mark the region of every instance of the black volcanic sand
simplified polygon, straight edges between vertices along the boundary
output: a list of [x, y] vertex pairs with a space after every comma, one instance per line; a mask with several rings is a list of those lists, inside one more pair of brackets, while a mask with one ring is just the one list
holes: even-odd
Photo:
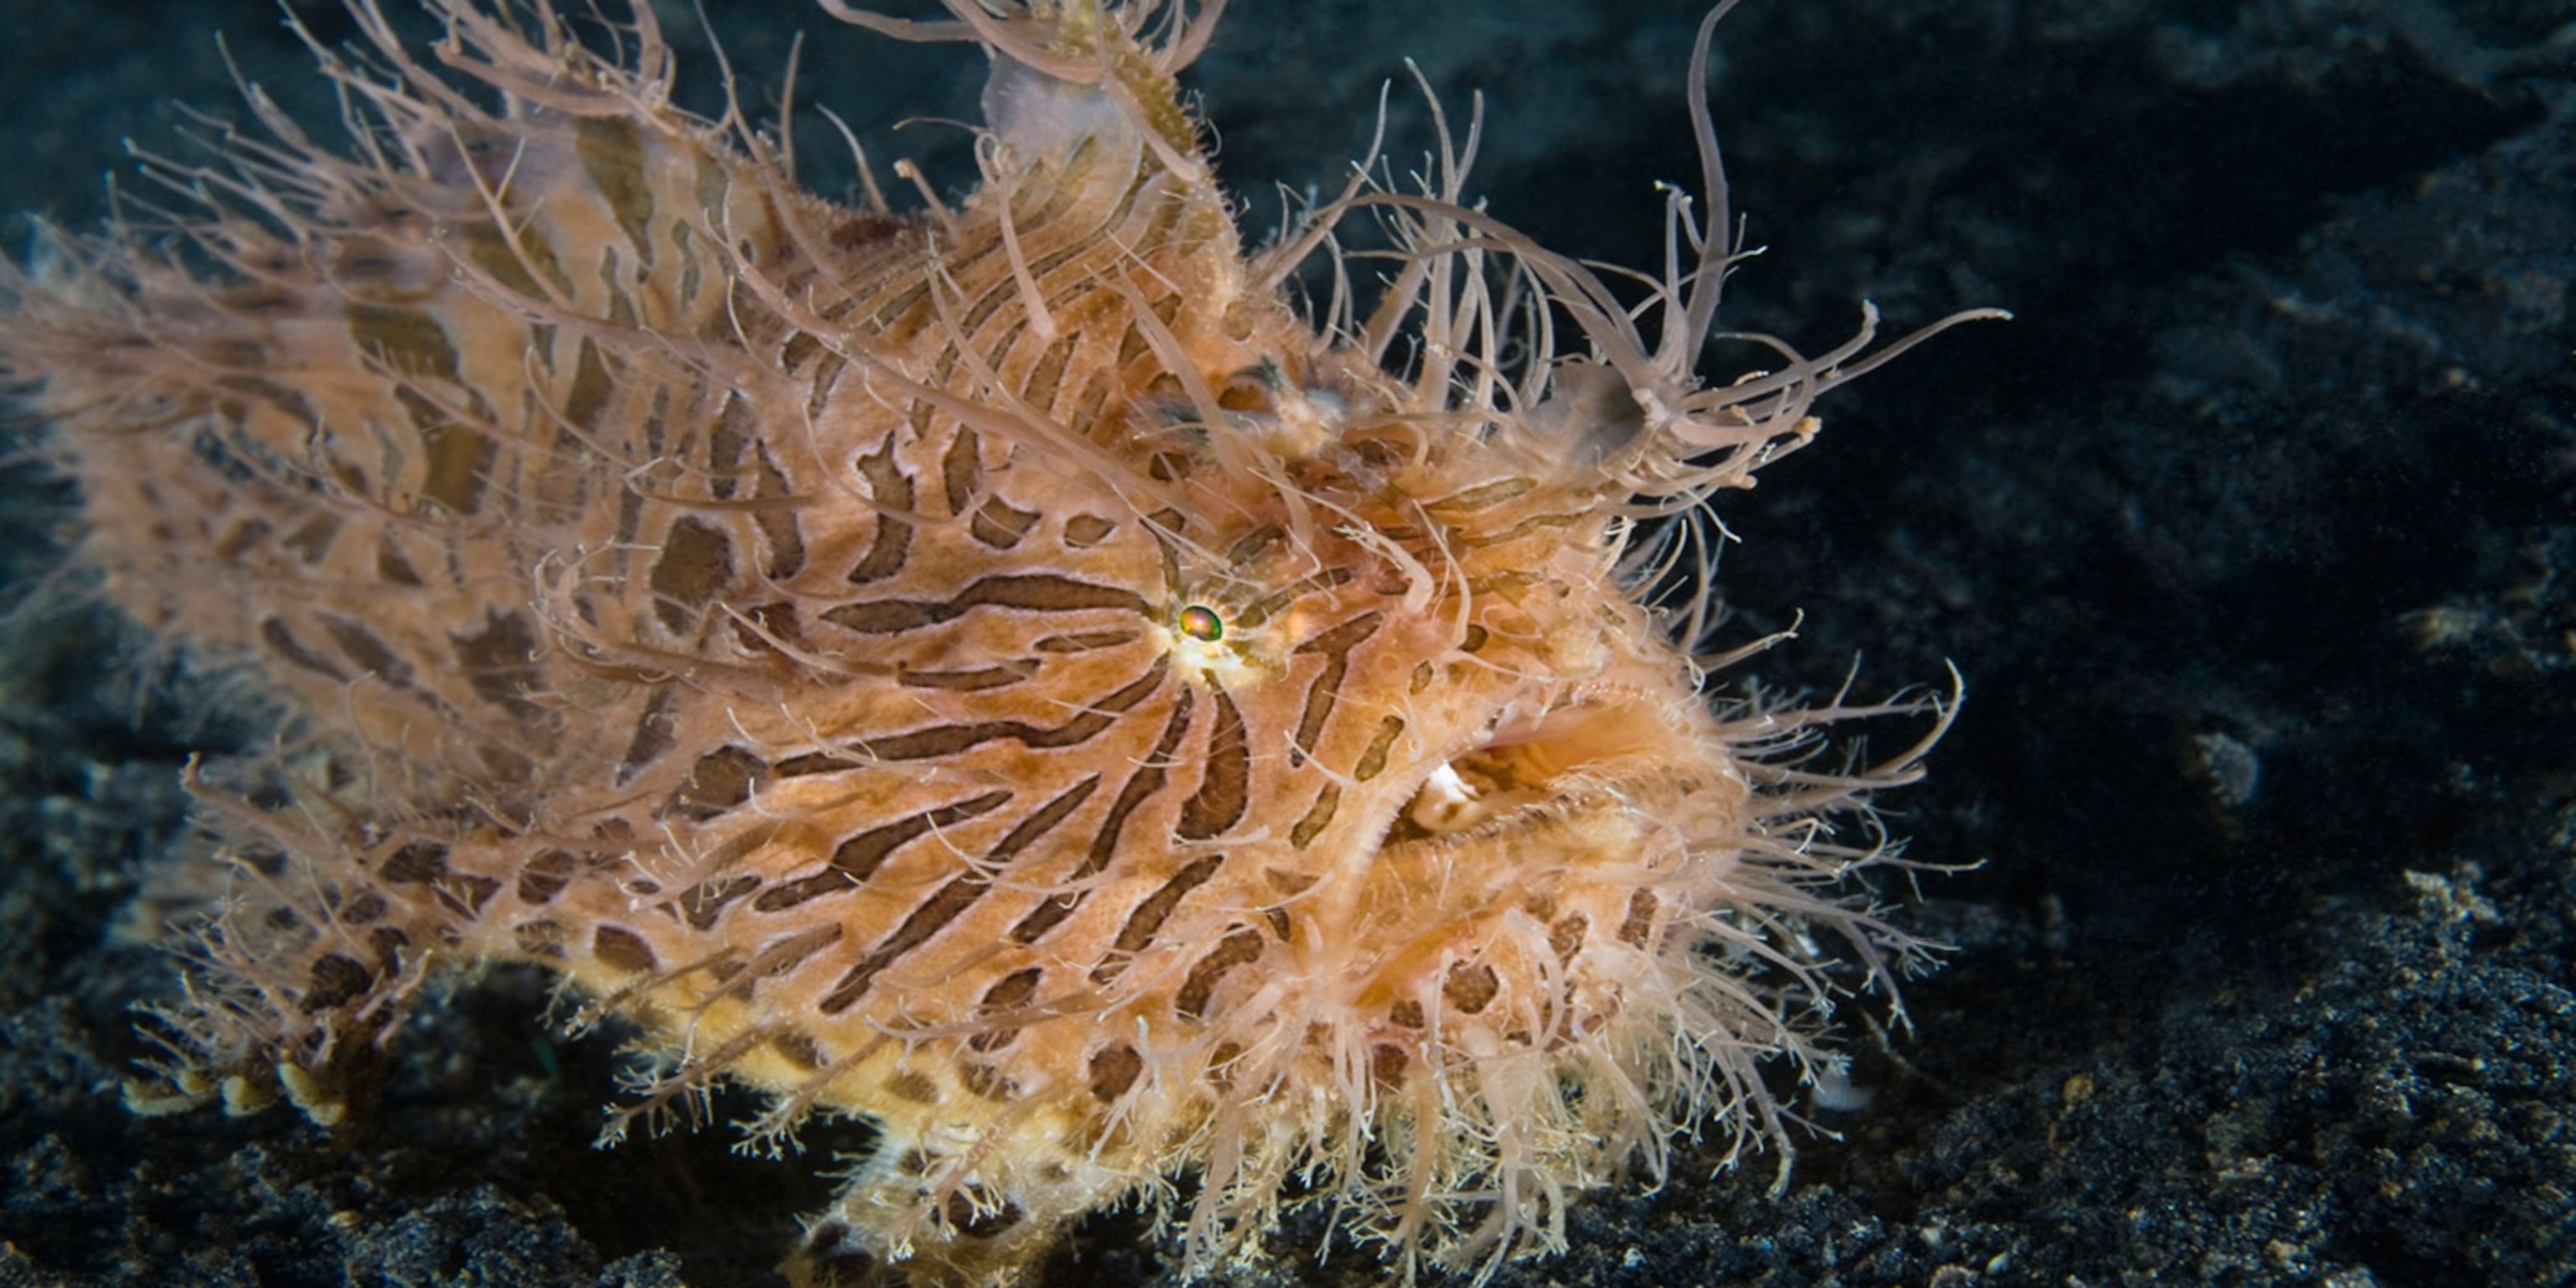
[[[1863, 694], [1964, 670], [1971, 697], [1928, 782], [1889, 801], [1916, 858], [1978, 868], [1924, 879], [1910, 922], [1957, 946], [1945, 970], [1910, 985], [1911, 1032], [1881, 1032], [1848, 1010], [1862, 1109], [1819, 1114], [1785, 1194], [1769, 1195], [1770, 1157], [1712, 1180], [1713, 1149], [1684, 1146], [1669, 1185], [1620, 1187], [1575, 1209], [1570, 1256], [1505, 1268], [1496, 1285], [2527, 1285], [2576, 1279], [2576, 999], [2566, 986], [2576, 888], [2576, 109], [2576, 28], [2555, 0], [2147, 3], [2143, 0], [1751, 0], [1723, 26], [1717, 106], [1750, 235], [1771, 250], [1735, 278], [1730, 324], [1830, 344], [1869, 292], [1900, 327], [1963, 305], [2007, 305], [2020, 320], [1950, 335], [1836, 399], [1823, 440], [1721, 507], [1741, 543], [1719, 569], [1738, 641], [1804, 616], [1802, 639], [1728, 678], [1829, 692], [1860, 657]], [[615, 1043], [556, 1037], [541, 976], [496, 970], [420, 1013], [377, 1112], [338, 1137], [282, 1113], [130, 1118], [116, 1086], [139, 1049], [127, 1007], [171, 992], [169, 966], [128, 932], [153, 918], [152, 861], [192, 846], [177, 781], [189, 750], [256, 745], [261, 719], [232, 686], [179, 672], [49, 572], [70, 500], [21, 463], [0, 477], [9, 618], [0, 682], [0, 1285], [764, 1285], [858, 1128], [812, 1131], [802, 1163], [733, 1158], [721, 1128], [592, 1150]], [[1243, 1], [1196, 78], [1255, 221], [1275, 217], [1273, 182], [1330, 188], [1408, 52], [1463, 116], [1468, 88], [1486, 89], [1491, 208], [1564, 251], [1658, 263], [1656, 179], [1695, 179], [1680, 85], [1691, 4]], [[0, 208], [98, 220], [121, 136], [177, 150], [175, 98], [239, 116], [214, 40], [310, 121], [330, 110], [321, 85], [262, 0], [146, 0], [90, 7], [8, 0], [0, 50]], [[706, 3], [751, 96], [771, 102], [792, 29], [809, 31], [800, 96], [862, 122], [972, 114], [979, 59], [897, 49], [795, 4]], [[1094, 1219], [1048, 1267], [1049, 1285], [1170, 1281], [1175, 1249], [1131, 1213]], [[1311, 1214], [1229, 1284], [1369, 1284], [1383, 1271]], [[960, 132], [930, 123], [865, 135], [877, 158], [928, 150], [944, 183], [964, 181]], [[799, 120], [814, 187], [843, 192], [852, 171], [810, 111]], [[663, 5], [698, 93], [714, 76], [687, 4]], [[1419, 150], [1421, 114], [1399, 84], [1394, 137]], [[297, 0], [324, 40], [348, 34], [329, 0]]]

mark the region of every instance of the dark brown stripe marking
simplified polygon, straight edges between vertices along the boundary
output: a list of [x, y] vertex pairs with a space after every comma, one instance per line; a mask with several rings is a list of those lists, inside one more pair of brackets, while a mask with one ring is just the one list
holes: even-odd
[[1443, 999], [1451, 1009], [1470, 1015], [1481, 1013], [1498, 995], [1500, 990], [1499, 976], [1490, 965], [1479, 963], [1472, 965], [1461, 963], [1451, 966], [1443, 985]]
[[986, 862], [949, 881], [920, 905], [878, 947], [857, 963], [818, 1004], [826, 1015], [842, 1012], [865, 994], [874, 978], [903, 956], [931, 939], [975, 904], [991, 888], [995, 871], [1076, 811], [1097, 789], [1100, 779], [1096, 774], [1056, 797], [1023, 819], [986, 857]]
[[572, 385], [567, 393], [561, 414], [570, 426], [587, 432], [599, 429], [601, 416], [613, 392], [611, 375], [599, 349], [592, 339], [584, 337], [580, 340]]
[[[444, 414], [413, 409], [415, 420], [431, 414], [442, 418], [435, 423], [423, 423], [419, 431], [423, 449], [423, 476], [418, 495], [459, 517], [477, 514], [498, 446], [490, 437], [444, 419]], [[401, 397], [409, 391], [397, 391], [398, 400], [411, 401]]]
[[761, 885], [761, 877], [744, 873], [722, 878], [709, 878], [676, 895], [671, 904], [688, 924], [701, 931], [710, 929], [730, 904], [748, 895]]
[[559, 896], [569, 885], [579, 866], [579, 859], [567, 850], [553, 849], [541, 852], [529, 860], [521, 869], [517, 884], [517, 894], [521, 902], [531, 907], [543, 906]]
[[1250, 760], [1244, 719], [1225, 689], [1214, 690], [1215, 710], [1201, 783], [1183, 807], [1174, 835], [1187, 840], [1204, 840], [1221, 834], [1241, 820], [1248, 808]]
[[632, 733], [629, 746], [616, 771], [616, 785], [623, 786], [676, 744], [675, 721], [672, 713], [683, 692], [677, 684], [665, 684], [655, 689], [649, 696]]
[[1370, 1068], [1372, 1082], [1377, 1088], [1390, 1089], [1400, 1087], [1412, 1065], [1412, 1058], [1405, 1048], [1395, 1043], [1381, 1042], [1371, 1046]]
[[[804, 569], [806, 558], [804, 539], [795, 512], [786, 508], [764, 508], [754, 512], [753, 518], [771, 550], [764, 572], [772, 581], [785, 582]], [[790, 496], [789, 481], [773, 460], [767, 446], [759, 448], [760, 494], [764, 499], [781, 499]]]
[[1626, 916], [1615, 935], [1619, 940], [1639, 949], [1647, 947], [1652, 935], [1661, 903], [1650, 889], [1633, 890]]
[[451, 876], [432, 886], [432, 893], [445, 907], [470, 917], [478, 917], [489, 902], [502, 888], [502, 882], [496, 878], [478, 875]]
[[1350, 651], [1377, 631], [1383, 623], [1383, 613], [1370, 611], [1320, 634], [1295, 648], [1297, 653], [1319, 653], [1327, 658], [1324, 668], [1309, 687], [1292, 741], [1291, 766], [1302, 764], [1311, 753], [1337, 702], [1339, 690], [1347, 676]]
[[632, 124], [620, 117], [583, 117], [576, 133], [576, 152], [594, 191], [609, 205], [611, 213], [632, 244], [639, 259], [649, 265], [653, 251], [648, 228], [654, 213], [654, 196], [644, 174], [643, 143]]
[[903, 671], [898, 678], [902, 687], [956, 691], [978, 692], [1013, 685], [1033, 676], [1037, 669], [1033, 663], [1020, 662], [1007, 665], [956, 671]]
[[[1169, 761], [1187, 734], [1195, 702], [1194, 691], [1183, 687], [1177, 692], [1171, 716], [1153, 751], [1123, 785], [1106, 814], [1083, 863], [1066, 880], [1077, 884], [1099, 874], [1115, 857], [1123, 829], [1130, 815], [1168, 782]], [[1021, 944], [1033, 943], [1072, 914], [1088, 896], [1089, 890], [1075, 890], [1050, 896], [1009, 931], [1010, 938]]]
[[260, 636], [269, 648], [289, 663], [337, 682], [345, 683], [348, 677], [337, 665], [312, 651], [296, 638], [286, 625], [276, 618], [267, 618], [260, 625]]
[[887, 600], [855, 603], [826, 610], [821, 616], [825, 620], [859, 634], [895, 634], [933, 624], [940, 620], [933, 611], [937, 606], [913, 601]]
[[[851, 749], [862, 757], [888, 761], [905, 761], [957, 755], [987, 742], [1009, 739], [1035, 751], [1074, 746], [1093, 738], [1163, 685], [1170, 662], [1165, 655], [1143, 676], [1118, 691], [1094, 701], [1064, 723], [1049, 729], [1013, 719], [941, 726], [851, 744]], [[846, 761], [834, 760], [828, 768], [846, 767]], [[808, 758], [799, 757], [798, 769]]]
[[469, 633], [450, 633], [457, 666], [476, 695], [523, 721], [537, 720], [542, 712], [531, 696], [544, 686], [536, 657], [541, 642], [526, 616], [518, 612], [489, 611], [482, 629]]
[[686, 631], [700, 610], [733, 581], [732, 539], [725, 531], [694, 517], [682, 517], [672, 524], [650, 571], [648, 583], [655, 596], [654, 609], [664, 628], [675, 633]]
[[298, 1008], [307, 1015], [334, 1008], [364, 995], [374, 982], [373, 971], [355, 959], [338, 953], [329, 953], [316, 958], [309, 967], [307, 988]]
[[1020, 382], [1020, 396], [1028, 405], [1046, 411], [1052, 411], [1063, 373], [1079, 335], [1069, 330], [1044, 350], [1025, 379]]
[[1360, 781], [1370, 780], [1383, 771], [1394, 743], [1406, 726], [1402, 716], [1388, 715], [1382, 719], [1377, 734], [1354, 768], [1353, 777]]
[[1080, 808], [1097, 789], [1101, 780], [1099, 775], [1092, 775], [1028, 815], [986, 856], [988, 866], [1009, 862]]
[[1025, 1218], [1018, 1204], [1005, 1200], [995, 1201], [980, 1187], [969, 1186], [966, 1190], [949, 1194], [944, 1210], [948, 1223], [961, 1237], [989, 1239], [1008, 1231]]
[[710, 476], [708, 483], [710, 495], [719, 500], [731, 499], [738, 494], [744, 457], [759, 434], [748, 401], [738, 391], [729, 392], [708, 434], [706, 456]]
[[336, 515], [317, 514], [301, 523], [281, 540], [280, 545], [300, 556], [307, 565], [319, 565], [327, 555], [339, 532], [341, 521]]
[[1148, 607], [1145, 600], [1131, 591], [1049, 574], [1010, 574], [979, 578], [946, 602], [887, 599], [862, 601], [825, 611], [823, 618], [857, 632], [872, 634], [894, 633], [948, 621], [978, 607], [1047, 612], [1069, 612], [1096, 609], [1112, 609], [1144, 614]]
[[380, 533], [377, 550], [376, 571], [380, 579], [392, 584], [414, 587], [423, 586], [423, 580], [398, 542], [395, 530], [389, 527]]
[[426, 884], [447, 876], [449, 847], [435, 841], [415, 840], [403, 844], [385, 860], [378, 870], [379, 879], [392, 884]]
[[1124, 629], [1087, 632], [1041, 637], [1033, 646], [1037, 652], [1056, 654], [1088, 651], [1121, 646], [1132, 643], [1141, 638], [1141, 631]]
[[1551, 949], [1561, 961], [1568, 961], [1582, 947], [1590, 921], [1584, 913], [1574, 912], [1552, 925], [1549, 940]]
[[1132, 911], [1108, 954], [1095, 966], [1090, 976], [1095, 983], [1107, 984], [1115, 980], [1138, 953], [1151, 945], [1165, 922], [1188, 893], [1212, 878], [1225, 859], [1223, 855], [1206, 855], [1184, 867]]
[[765, 944], [744, 968], [755, 979], [784, 977], [816, 953], [837, 943], [846, 935], [845, 927], [836, 921], [806, 931], [795, 933]]
[[960, 1083], [970, 1094], [999, 1102], [1007, 1102], [1018, 1097], [1023, 1089], [1018, 1082], [989, 1064], [978, 1062], [964, 1062], [960, 1069]]
[[1015, 547], [1035, 525], [1042, 516], [1038, 511], [1021, 509], [995, 496], [988, 497], [978, 509], [969, 526], [970, 533], [976, 540], [994, 548], [1006, 550]]
[[1129, 1091], [1143, 1071], [1143, 1057], [1131, 1046], [1120, 1044], [1096, 1052], [1089, 1061], [1089, 1089], [1096, 1099], [1104, 1103], [1115, 1103]]
[[800, 1030], [784, 1030], [770, 1035], [767, 1039], [773, 1050], [800, 1069], [809, 1072], [819, 1070], [826, 1063], [826, 1051], [815, 1039]]
[[1254, 563], [1267, 551], [1286, 540], [1286, 530], [1275, 524], [1268, 524], [1245, 534], [1229, 545], [1224, 555], [1224, 561], [1228, 566], [1241, 567]]
[[647, 973], [657, 969], [658, 962], [648, 943], [634, 932], [612, 925], [601, 925], [593, 932], [592, 955], [598, 962], [611, 968], [632, 973]]
[[1063, 544], [1073, 548], [1090, 548], [1105, 540], [1116, 529], [1116, 524], [1107, 519], [1087, 514], [1076, 514], [1065, 521], [1063, 533]]
[[806, 403], [806, 414], [809, 419], [820, 418], [836, 390], [841, 376], [848, 370], [848, 358], [840, 353], [826, 351], [816, 364], [809, 382], [810, 387]]
[[1337, 784], [1327, 783], [1319, 791], [1309, 809], [1292, 828], [1290, 836], [1292, 847], [1303, 850], [1330, 823], [1337, 809], [1339, 788]]
[[952, 516], [963, 515], [981, 481], [980, 437], [973, 429], [960, 427], [942, 458], [942, 480], [947, 507]]
[[846, 580], [853, 584], [863, 584], [893, 576], [907, 563], [913, 531], [911, 522], [900, 516], [911, 511], [916, 502], [912, 479], [895, 460], [894, 438], [890, 435], [876, 451], [857, 458], [854, 463], [877, 514], [876, 529], [867, 552], [848, 573]]
[[244, 552], [265, 540], [274, 530], [273, 525], [263, 518], [252, 517], [235, 526], [216, 543], [214, 551], [218, 559], [226, 563], [238, 565]]
[[[1005, 1014], [1025, 1008], [1035, 995], [1043, 977], [1043, 968], [1032, 966], [1013, 972], [988, 989], [981, 1002], [981, 1012], [986, 1016]], [[990, 1052], [1004, 1048], [1014, 1042], [1021, 1031], [1019, 1025], [997, 1027], [977, 1034], [969, 1040], [968, 1047], [976, 1052]]]
[[518, 951], [527, 956], [550, 960], [560, 960], [566, 957], [567, 932], [562, 923], [550, 918], [541, 918], [517, 924], [512, 930], [514, 944]]
[[346, 311], [347, 332], [354, 346], [392, 371], [417, 376], [425, 375], [456, 379], [460, 363], [459, 354], [447, 332], [430, 314], [418, 310], [372, 304], [351, 304]]
[[1246, 927], [1239, 927], [1227, 935], [1218, 946], [1194, 965], [1177, 993], [1175, 1005], [1178, 1014], [1194, 1020], [1203, 1016], [1215, 990], [1228, 972], [1258, 959], [1264, 951], [1263, 938], [1259, 931]]
[[378, 679], [396, 689], [410, 689], [414, 672], [412, 667], [368, 627], [352, 619], [325, 614], [318, 619], [341, 653], [363, 672], [371, 673]]
[[825, 870], [812, 876], [773, 886], [755, 899], [751, 907], [760, 912], [773, 912], [799, 905], [815, 898], [852, 889], [866, 882], [898, 848], [930, 832], [981, 816], [1001, 807], [1012, 798], [1010, 791], [998, 790], [938, 807], [854, 835], [839, 844]]
[[749, 750], [728, 744], [701, 755], [693, 767], [689, 780], [674, 791], [664, 812], [693, 821], [707, 821], [745, 802], [770, 775], [772, 766]]

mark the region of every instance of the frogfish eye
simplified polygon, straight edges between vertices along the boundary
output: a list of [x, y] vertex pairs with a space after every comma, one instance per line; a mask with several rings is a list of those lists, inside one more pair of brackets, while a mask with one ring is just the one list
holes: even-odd
[[1190, 638], [1205, 642], [1216, 642], [1222, 640], [1224, 635], [1223, 623], [1216, 611], [1203, 605], [1190, 605], [1180, 612], [1177, 619], [1179, 630]]

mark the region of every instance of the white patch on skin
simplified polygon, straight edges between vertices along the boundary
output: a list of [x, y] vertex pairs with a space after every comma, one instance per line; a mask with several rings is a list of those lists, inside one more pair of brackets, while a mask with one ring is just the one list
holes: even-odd
[[1486, 812], [1480, 805], [1480, 793], [1463, 778], [1452, 764], [1444, 762], [1432, 771], [1418, 790], [1410, 812], [1412, 821], [1427, 830], [1438, 832], [1455, 831], [1481, 820]]
[[1240, 637], [1235, 629], [1229, 626], [1223, 639], [1202, 640], [1164, 623], [1153, 623], [1147, 629], [1154, 644], [1173, 658], [1176, 672], [1206, 684], [1230, 689], [1253, 683], [1267, 673], [1267, 669], [1257, 665], [1247, 656], [1255, 651], [1253, 639]]

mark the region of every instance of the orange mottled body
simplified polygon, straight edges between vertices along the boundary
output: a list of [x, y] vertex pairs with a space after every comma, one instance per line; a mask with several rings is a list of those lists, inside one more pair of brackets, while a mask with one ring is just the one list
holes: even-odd
[[[289, 1098], [326, 1121], [344, 1113], [420, 983], [451, 963], [539, 961], [651, 1035], [669, 1071], [642, 1109], [725, 1075], [772, 1094], [774, 1139], [813, 1111], [866, 1115], [882, 1135], [804, 1263], [819, 1274], [853, 1251], [959, 1281], [1008, 1275], [1067, 1222], [1188, 1167], [1205, 1178], [1188, 1226], [1199, 1257], [1269, 1224], [1290, 1171], [1315, 1167], [1375, 1233], [1462, 1253], [1551, 1243], [1565, 1193], [1600, 1182], [1700, 1109], [1769, 1128], [1756, 1055], [1812, 1056], [1803, 1019], [1825, 992], [1796, 925], [1842, 929], [1874, 975], [1891, 933], [1805, 888], [1848, 862], [1810, 823], [1875, 780], [1796, 775], [1747, 754], [1808, 718], [1713, 715], [1687, 653], [1639, 602], [1638, 493], [1691, 503], [1814, 433], [1804, 407], [1854, 349], [1711, 392], [1688, 374], [1728, 250], [1689, 232], [1699, 267], [1661, 289], [1668, 337], [1651, 349], [1593, 279], [1454, 202], [1457, 170], [1421, 198], [1357, 186], [1324, 215], [1379, 205], [1409, 246], [1376, 316], [1303, 318], [1279, 287], [1306, 245], [1247, 258], [1170, 79], [1206, 37], [1203, 21], [1146, 43], [1146, 11], [1046, 4], [1000, 17], [960, 4], [958, 30], [992, 47], [984, 185], [955, 211], [844, 210], [794, 190], [762, 138], [669, 108], [665, 52], [639, 5], [625, 65], [589, 52], [551, 16], [449, 0], [444, 74], [421, 67], [361, 0], [371, 62], [330, 64], [374, 114], [362, 156], [335, 159], [268, 112], [275, 145], [241, 145], [193, 236], [220, 268], [211, 278], [131, 239], [60, 243], [46, 270], [12, 275], [0, 346], [88, 498], [85, 555], [134, 614], [270, 681], [292, 714], [282, 750], [201, 790], [243, 889], [204, 929], [214, 988], [170, 1023], [181, 1057], [138, 1103]], [[1589, 355], [1503, 362], [1506, 342], [1543, 322], [1502, 290], [1515, 260], [1525, 300], [1550, 297], [1587, 333]]]

